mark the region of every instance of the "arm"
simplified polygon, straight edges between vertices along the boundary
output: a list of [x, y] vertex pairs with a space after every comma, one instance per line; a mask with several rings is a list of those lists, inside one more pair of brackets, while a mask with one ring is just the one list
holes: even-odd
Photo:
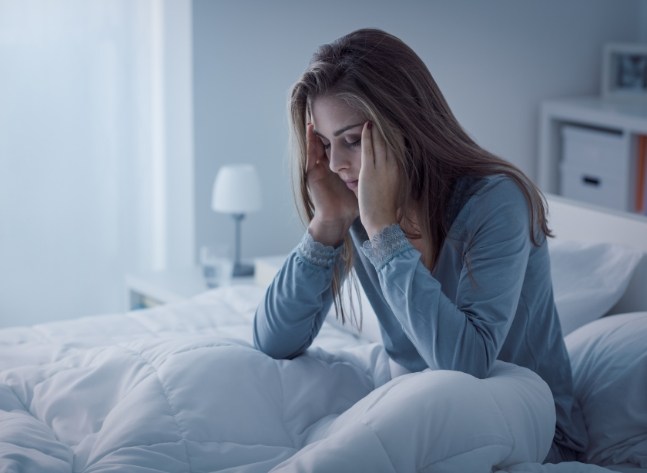
[[[454, 302], [443, 294], [440, 283], [421, 262], [419, 252], [413, 248], [397, 225], [389, 226], [370, 242], [366, 242], [364, 250], [376, 269], [385, 298], [399, 321], [404, 331], [430, 368], [460, 370], [482, 378], [487, 375], [504, 342], [517, 309], [531, 245], [529, 236], [528, 211], [525, 200], [514, 184], [509, 181], [500, 181], [484, 195], [479, 195], [473, 208], [466, 214], [469, 243], [462, 256], [462, 268]], [[463, 244], [448, 239], [445, 245]]]
[[310, 233], [306, 232], [301, 242], [289, 256], [281, 269], [267, 290], [264, 300], [257, 309], [254, 320], [254, 330], [253, 335], [255, 347], [274, 358], [293, 358], [303, 353], [311, 344], [321, 327], [332, 302], [331, 282], [334, 268], [343, 247], [335, 248], [314, 241]]
[[318, 333], [332, 303], [331, 282], [342, 248], [341, 243], [358, 214], [357, 199], [340, 178], [330, 168], [330, 162], [324, 150], [322, 141], [315, 135], [313, 125], [309, 123], [306, 128], [306, 175], [308, 190], [315, 212], [307, 231], [298, 247], [292, 252], [267, 290], [264, 301], [260, 304], [255, 315], [253, 337], [255, 346], [273, 358], [292, 358], [304, 352]]

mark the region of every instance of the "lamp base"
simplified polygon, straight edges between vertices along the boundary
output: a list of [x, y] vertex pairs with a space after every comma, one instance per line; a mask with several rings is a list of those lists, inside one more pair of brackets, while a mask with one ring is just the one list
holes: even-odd
[[239, 263], [235, 263], [232, 273], [233, 277], [239, 277], [254, 276], [254, 265], [248, 264], [237, 262]]

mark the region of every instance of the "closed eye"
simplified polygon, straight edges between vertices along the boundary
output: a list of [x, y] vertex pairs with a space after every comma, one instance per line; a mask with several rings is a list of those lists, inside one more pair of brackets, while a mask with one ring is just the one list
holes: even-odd
[[359, 138], [353, 141], [347, 141], [345, 142], [347, 146], [353, 148], [353, 147], [357, 147], [361, 145], [361, 138]]
[[318, 135], [318, 137], [323, 146], [324, 150], [328, 150], [329, 149], [331, 145], [330, 142], [327, 142], [326, 144], [327, 139], [325, 142], [321, 135]]
[[346, 136], [347, 140], [345, 141], [344, 141], [349, 148], [355, 148], [362, 144], [362, 137], [360, 136], [356, 137]]

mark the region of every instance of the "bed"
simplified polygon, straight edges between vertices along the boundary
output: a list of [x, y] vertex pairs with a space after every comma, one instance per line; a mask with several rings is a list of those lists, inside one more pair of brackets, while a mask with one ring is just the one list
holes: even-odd
[[[481, 381], [463, 374], [443, 371], [394, 376], [368, 305], [363, 303], [364, 325], [361, 332], [330, 319], [306, 354], [293, 360], [274, 360], [251, 348], [251, 327], [254, 311], [264, 292], [263, 284], [236, 285], [210, 290], [188, 300], [149, 309], [0, 330], [0, 472], [351, 472], [609, 472], [647, 472], [647, 256], [647, 221], [549, 196], [550, 220], [556, 236], [550, 247], [556, 298], [572, 364], [577, 394], [583, 408], [592, 443], [582, 461], [550, 465], [541, 463], [549, 447], [555, 417], [552, 399], [546, 386], [533, 372], [500, 362], [489, 378]], [[529, 419], [529, 406], [516, 403], [509, 393], [526, 389], [539, 416]], [[434, 396], [420, 395], [433, 386]]]

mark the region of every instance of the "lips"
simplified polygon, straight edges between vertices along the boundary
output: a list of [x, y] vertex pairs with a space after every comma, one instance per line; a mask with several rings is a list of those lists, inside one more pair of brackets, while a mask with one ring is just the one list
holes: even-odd
[[356, 190], [358, 187], [358, 180], [344, 180], [344, 181], [348, 188], [352, 190]]

